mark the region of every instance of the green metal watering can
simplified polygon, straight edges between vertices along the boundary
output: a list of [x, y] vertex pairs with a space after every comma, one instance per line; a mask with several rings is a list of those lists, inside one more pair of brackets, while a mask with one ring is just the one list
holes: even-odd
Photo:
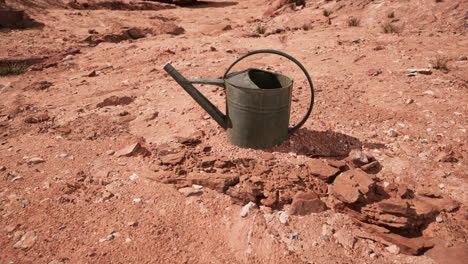
[[[196, 102], [222, 127], [227, 130], [228, 139], [232, 144], [242, 148], [265, 149], [278, 145], [287, 139], [289, 134], [293, 133], [305, 123], [312, 111], [314, 100], [314, 90], [311, 78], [303, 65], [294, 58], [282, 52], [271, 50], [257, 50], [245, 54], [232, 63], [225, 72], [223, 79], [187, 79], [169, 64], [165, 65], [164, 70], [175, 79]], [[228, 73], [238, 62], [247, 57], [258, 53], [269, 53], [282, 56], [294, 62], [306, 75], [311, 91], [311, 101], [306, 114], [302, 120], [293, 127], [289, 128], [290, 115], [293, 80], [285, 75], [253, 68], [233, 73]], [[217, 108], [191, 84], [207, 84], [220, 86], [226, 89], [226, 115]]]

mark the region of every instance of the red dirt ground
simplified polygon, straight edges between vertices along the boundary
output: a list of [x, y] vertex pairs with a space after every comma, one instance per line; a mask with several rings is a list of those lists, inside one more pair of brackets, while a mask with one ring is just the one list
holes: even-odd
[[[0, 67], [12, 63], [23, 63], [29, 68], [24, 74], [0, 77], [0, 263], [452, 263], [466, 263], [467, 255], [467, 103], [468, 50], [466, 1], [400, 0], [378, 1], [306, 1], [305, 7], [263, 0], [201, 1], [197, 4], [178, 6], [160, 2], [118, 1], [79, 1], [73, 4], [49, 0], [7, 0], [0, 11], [25, 10], [28, 17], [16, 14], [17, 27], [0, 20]], [[169, 62], [186, 77], [219, 78], [231, 62], [245, 53], [257, 49], [274, 49], [286, 52], [301, 61], [309, 71], [315, 86], [315, 103], [312, 115], [302, 128], [281, 145], [267, 150], [240, 149], [229, 144], [225, 133], [162, 68]], [[235, 70], [253, 67], [284, 73], [295, 80], [291, 119], [295, 123], [305, 114], [310, 96], [305, 79], [293, 64], [273, 55], [251, 57], [237, 66]], [[224, 111], [225, 91], [214, 86], [199, 86], [201, 91]], [[448, 58], [447, 69], [435, 69], [435, 60]], [[399, 33], [383, 33], [383, 24], [392, 25]], [[242, 207], [249, 202], [256, 203], [242, 218]], [[352, 16], [360, 21], [357, 27], [347, 26]], [[407, 69], [429, 69], [431, 74], [423, 73]]]

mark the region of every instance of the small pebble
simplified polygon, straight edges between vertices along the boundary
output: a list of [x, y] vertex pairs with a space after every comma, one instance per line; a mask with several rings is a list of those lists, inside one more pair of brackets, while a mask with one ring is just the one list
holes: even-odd
[[248, 203], [242, 207], [242, 209], [240, 215], [242, 217], [246, 217], [251, 209], [256, 207], [256, 204], [252, 202], [250, 202]]
[[398, 254], [400, 253], [400, 249], [399, 247], [395, 245], [391, 245], [391, 246], [386, 247], [386, 250], [391, 253], [394, 254]]
[[129, 223], [128, 221], [127, 226], [135, 227], [138, 226], [138, 222], [132, 221], [130, 222]]
[[289, 221], [289, 217], [288, 213], [287, 213], [284, 211], [280, 211], [278, 217], [278, 218], [280, 222], [280, 223], [285, 224], [287, 224]]
[[133, 181], [137, 180], [139, 177], [137, 174], [133, 173], [130, 177], [129, 175], [130, 180]]
[[133, 201], [133, 203], [139, 203], [143, 200], [140, 198], [134, 198]]

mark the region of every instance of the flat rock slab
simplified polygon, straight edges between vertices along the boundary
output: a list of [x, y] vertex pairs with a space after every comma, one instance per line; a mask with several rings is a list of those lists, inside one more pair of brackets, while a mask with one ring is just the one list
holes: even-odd
[[351, 204], [356, 202], [365, 198], [375, 184], [374, 180], [371, 176], [360, 169], [353, 169], [338, 175], [331, 187], [332, 192], [336, 198], [343, 202]]
[[204, 192], [202, 190], [191, 187], [184, 187], [177, 190], [186, 197], [200, 195]]
[[128, 146], [117, 151], [114, 155], [118, 157], [128, 157], [135, 156], [140, 154], [146, 156], [150, 154], [148, 150], [140, 145], [140, 143], [135, 143]]
[[306, 162], [306, 166], [310, 174], [324, 181], [329, 182], [331, 181], [333, 177], [337, 175], [340, 171], [339, 169], [331, 166], [327, 164], [324, 160], [318, 159], [313, 159], [311, 160]]
[[313, 213], [319, 213], [328, 209], [324, 202], [320, 200], [319, 196], [313, 191], [307, 192], [299, 192], [294, 196], [289, 213], [291, 215], [307, 215]]
[[105, 99], [100, 103], [99, 102], [96, 106], [96, 108], [100, 108], [108, 106], [127, 105], [133, 102], [135, 99], [134, 97], [124, 96], [120, 97], [116, 96], [112, 96]]

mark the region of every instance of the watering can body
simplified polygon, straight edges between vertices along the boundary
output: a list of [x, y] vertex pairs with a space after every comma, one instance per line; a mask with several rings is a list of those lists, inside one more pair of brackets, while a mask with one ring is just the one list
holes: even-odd
[[[263, 149], [272, 147], [281, 143], [288, 138], [288, 128], [290, 116], [291, 101], [293, 82], [289, 77], [282, 75], [263, 71], [255, 69], [250, 69], [237, 73], [233, 76], [229, 77], [225, 80], [226, 92], [226, 111], [228, 119], [227, 134], [229, 141], [234, 145], [245, 148]], [[256, 85], [252, 80], [253, 77], [258, 82], [262, 82]], [[263, 78], [257, 77], [263, 75]]]
[[[288, 138], [288, 134], [299, 127], [289, 128], [293, 80], [284, 75], [257, 69], [249, 69], [242, 71], [228, 74], [229, 70], [236, 64], [234, 62], [226, 72], [224, 79], [186, 79], [168, 63], [164, 68], [195, 100], [199, 104], [212, 116], [215, 121], [227, 131], [227, 136], [230, 143], [243, 148], [264, 149], [279, 145]], [[226, 115], [220, 111], [202, 94], [192, 84], [208, 84], [220, 86], [226, 88]], [[311, 106], [306, 116], [310, 115]], [[306, 121], [304, 120], [300, 122], [300, 126]]]

